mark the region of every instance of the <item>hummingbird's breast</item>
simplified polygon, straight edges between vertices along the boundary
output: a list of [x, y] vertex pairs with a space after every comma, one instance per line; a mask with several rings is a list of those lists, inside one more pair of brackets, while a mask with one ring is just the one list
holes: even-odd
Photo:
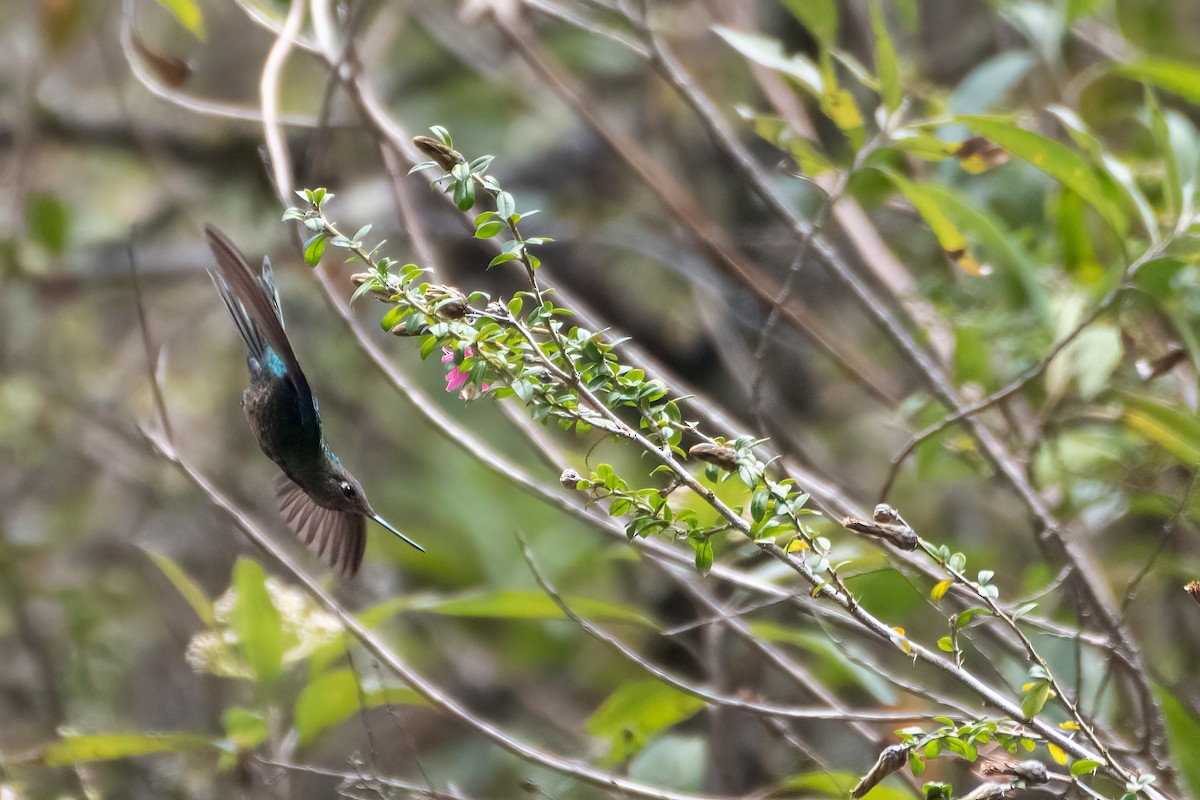
[[250, 385], [243, 394], [243, 409], [263, 452], [291, 477], [303, 485], [303, 477], [319, 470], [324, 456], [320, 421], [314, 409], [305, 410], [300, 406], [303, 401], [290, 381], [264, 371], [253, 377]]

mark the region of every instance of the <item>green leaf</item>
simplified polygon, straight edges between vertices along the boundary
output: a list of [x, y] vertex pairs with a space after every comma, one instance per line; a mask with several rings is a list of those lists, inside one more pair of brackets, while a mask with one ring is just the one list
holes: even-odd
[[766, 514], [771, 496], [770, 490], [764, 488], [757, 491], [753, 494], [750, 504], [750, 510], [752, 519], [756, 522], [761, 522]]
[[205, 626], [210, 628], [216, 625], [215, 616], [212, 603], [201, 587], [172, 560], [166, 555], [143, 549], [145, 553], [158, 567], [194, 610]]
[[713, 565], [714, 555], [714, 550], [711, 540], [705, 539], [697, 545], [695, 556], [695, 566], [697, 570], [702, 576], [710, 573]]
[[839, 18], [836, 0], [783, 0], [785, 6], [792, 14], [813, 36], [825, 49], [837, 45]]
[[237, 747], [246, 750], [251, 750], [266, 741], [268, 733], [266, 720], [263, 714], [255, 710], [239, 706], [235, 706], [226, 710], [222, 715], [222, 723], [226, 737], [232, 741]]
[[1124, 215], [1090, 163], [1077, 153], [1061, 143], [1020, 127], [1009, 121], [995, 118], [974, 116], [962, 116], [955, 119], [967, 125], [976, 133], [989, 139], [1015, 156], [1045, 172], [1078, 194], [1102, 215], [1117, 235], [1125, 230]]
[[32, 192], [26, 199], [26, 215], [29, 232], [34, 241], [46, 248], [51, 254], [62, 254], [69, 244], [70, 216], [68, 209], [56, 195], [48, 192]]
[[1200, 104], [1200, 65], [1158, 58], [1143, 58], [1135, 62], [1119, 67], [1118, 73], [1178, 95], [1193, 104]]
[[939, 649], [945, 652], [954, 652], [954, 644], [952, 638], [949, 636], [943, 636], [936, 642]]
[[478, 227], [475, 232], [474, 237], [478, 239], [489, 239], [508, 229], [506, 223], [499, 221], [491, 221], [483, 224]]
[[654, 735], [690, 718], [705, 707], [705, 701], [682, 693], [660, 682], [654, 680], [628, 681], [610, 695], [585, 724], [589, 734], [609, 741], [610, 749], [605, 761], [610, 764], [624, 761], [638, 752]]
[[1130, 203], [1134, 206], [1147, 233], [1152, 239], [1157, 240], [1158, 226], [1156, 216], [1132, 171], [1124, 164], [1105, 150], [1104, 146], [1075, 111], [1062, 105], [1052, 104], [1045, 109], [1055, 116], [1077, 145], [1089, 153], [1094, 160], [1099, 162], [1108, 176], [1125, 194]]
[[269, 685], [274, 683], [282, 673], [285, 646], [281, 615], [272, 601], [266, 586], [265, 575], [261, 566], [253, 560], [240, 558], [234, 568], [234, 583], [237, 601], [233, 617], [233, 627], [237, 634], [243, 655], [259, 681]]
[[201, 734], [189, 733], [148, 733], [144, 734], [105, 734], [89, 735], [67, 734], [62, 738], [46, 747], [42, 756], [42, 762], [48, 766], [60, 766], [99, 761], [108, 761], [152, 754], [190, 752], [217, 748], [213, 738]]
[[453, 185], [453, 198], [456, 205], [460, 211], [468, 211], [474, 206], [475, 198], [475, 186], [472, 178], [467, 177], [456, 181]]
[[497, 214], [504, 219], [510, 219], [515, 213], [515, 201], [511, 194], [506, 191], [501, 191], [496, 197]]
[[1069, 772], [1073, 776], [1079, 776], [1093, 773], [1101, 766], [1100, 762], [1086, 759], [1082, 759], [1071, 764]]
[[[566, 617], [551, 598], [540, 592], [511, 590], [489, 593], [473, 593], [449, 598], [429, 595], [411, 595], [394, 598], [364, 613], [361, 618], [365, 625], [374, 626], [396, 613], [414, 611], [462, 617], [502, 619], [533, 619], [558, 620]], [[575, 596], [565, 596], [564, 600], [573, 611], [584, 618], [637, 624], [653, 627], [653, 623], [637, 609], [616, 603]]]
[[311, 267], [316, 267], [319, 263], [325, 249], [327, 238], [324, 233], [317, 233], [311, 237], [304, 245], [303, 256], [304, 261]]
[[206, 34], [203, 16], [199, 3], [194, 0], [156, 0], [157, 4], [171, 14], [180, 24], [200, 41], [206, 41]]
[[361, 708], [363, 702], [367, 707], [386, 704], [425, 704], [423, 698], [410, 688], [400, 687], [377, 690], [370, 692], [362, 691], [355, 673], [349, 669], [338, 669], [324, 674], [307, 685], [297, 698], [294, 713], [294, 722], [301, 746], [310, 744], [326, 731], [347, 719]]
[[1050, 697], [1051, 687], [1047, 681], [1036, 681], [1026, 692], [1022, 701], [1021, 710], [1025, 719], [1033, 719], [1042, 709]]
[[[814, 771], [791, 776], [778, 783], [770, 797], [782, 796], [825, 797], [843, 799], [847, 797], [860, 776], [848, 772], [836, 771]], [[884, 783], [877, 786], [863, 797], [873, 800], [912, 800], [912, 794], [902, 789], [894, 788]]]
[[1163, 162], [1163, 185], [1168, 217], [1174, 219], [1183, 207], [1183, 190], [1179, 166], [1171, 140], [1170, 129], [1166, 116], [1159, 105], [1154, 92], [1147, 90], [1147, 107], [1150, 118], [1152, 132], [1155, 144], [1162, 156]]
[[785, 55], [780, 41], [757, 34], [738, 31], [719, 25], [712, 28], [718, 35], [742, 55], [754, 62], [792, 78], [818, 99], [823, 95], [824, 83], [820, 72], [812, 61], [801, 55]]
[[875, 46], [876, 69], [878, 73], [881, 90], [881, 96], [888, 111], [893, 112], [899, 107], [903, 96], [903, 90], [900, 81], [898, 61], [893, 44], [886, 27], [883, 10], [879, 0], [871, 0], [870, 13]]
[[1152, 398], [1123, 393], [1121, 397], [1124, 407], [1120, 419], [1127, 428], [1160, 445], [1188, 465], [1200, 464], [1200, 421], [1195, 414], [1172, 405], [1162, 404]]
[[[1155, 685], [1155, 694], [1164, 715], [1167, 731], [1174, 754], [1196, 753], [1200, 744], [1200, 722], [1186, 706], [1163, 686]], [[1200, 797], [1200, 759], [1192, 757], [1179, 758], [1178, 765], [1193, 797]]]
[[394, 306], [385, 313], [380, 322], [381, 328], [385, 331], [390, 331], [405, 317], [408, 310], [401, 306]]
[[959, 613], [956, 618], [955, 627], [960, 630], [967, 625], [973, 617], [978, 615], [991, 616], [990, 609], [979, 607], [967, 609]]

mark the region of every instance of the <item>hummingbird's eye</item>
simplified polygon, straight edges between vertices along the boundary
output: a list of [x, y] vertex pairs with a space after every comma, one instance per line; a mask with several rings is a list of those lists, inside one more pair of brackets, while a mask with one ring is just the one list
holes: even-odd
[[352, 499], [356, 496], [356, 492], [353, 486], [347, 482], [343, 481], [339, 486], [341, 492], [346, 499]]

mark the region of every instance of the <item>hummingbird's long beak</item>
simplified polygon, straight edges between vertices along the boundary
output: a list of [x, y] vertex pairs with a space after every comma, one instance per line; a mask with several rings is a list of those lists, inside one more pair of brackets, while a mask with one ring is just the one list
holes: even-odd
[[377, 514], [372, 515], [373, 520], [408, 544], [421, 552], [425, 552], [424, 548], [413, 540], [397, 529]]

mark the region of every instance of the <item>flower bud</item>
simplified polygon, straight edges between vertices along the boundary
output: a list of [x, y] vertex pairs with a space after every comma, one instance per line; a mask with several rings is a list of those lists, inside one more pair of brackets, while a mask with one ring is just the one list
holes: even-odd
[[423, 155], [435, 162], [447, 172], [451, 171], [456, 164], [464, 162], [465, 158], [456, 150], [447, 147], [440, 141], [429, 136], [419, 135], [412, 138], [412, 142]]
[[737, 468], [736, 457], [736, 451], [732, 446], [707, 443], [700, 443], [690, 448], [688, 452], [690, 457], [712, 464], [726, 471], [732, 471]]
[[874, 765], [851, 791], [851, 797], [856, 800], [867, 793], [889, 775], [895, 772], [904, 766], [907, 760], [908, 747], [904, 745], [890, 745], [882, 751]]
[[1047, 783], [1049, 779], [1049, 775], [1045, 765], [1038, 761], [1033, 759], [1017, 762], [1005, 761], [984, 763], [981, 768], [981, 774], [986, 776], [993, 775], [1005, 775], [1024, 781], [1027, 786], [1032, 786]]
[[561, 485], [565, 488], [575, 490], [579, 482], [584, 480], [580, 474], [574, 470], [568, 468], [561, 473], [559, 480]]
[[459, 290], [454, 287], [434, 284], [430, 286], [426, 293], [426, 297], [432, 301], [437, 313], [449, 319], [459, 319], [466, 315], [469, 308], [466, 296]]

